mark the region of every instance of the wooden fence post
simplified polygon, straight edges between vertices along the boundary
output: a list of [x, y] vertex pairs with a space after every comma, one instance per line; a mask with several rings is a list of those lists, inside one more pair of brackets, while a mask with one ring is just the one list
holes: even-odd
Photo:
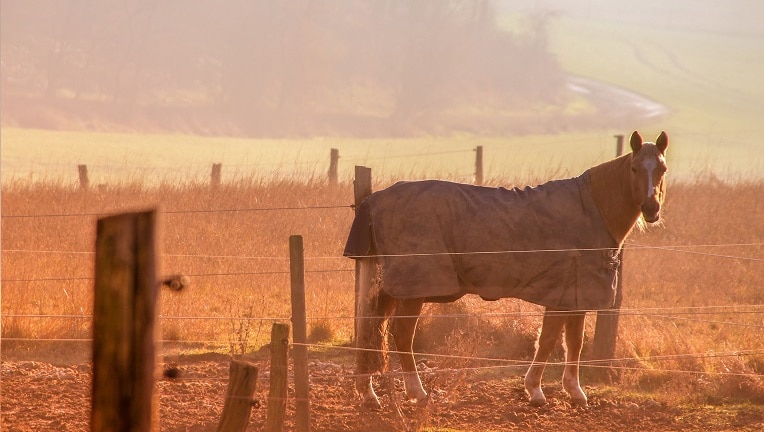
[[620, 134], [616, 135], [614, 135], [614, 138], [616, 138], [616, 157], [619, 157], [623, 155], [624, 147], [624, 135]]
[[592, 354], [592, 359], [597, 362], [598, 369], [592, 374], [606, 380], [611, 380], [615, 377], [610, 373], [610, 370], [604, 367], [610, 365], [613, 358], [614, 358], [618, 331], [619, 313], [623, 298], [622, 282], [623, 254], [623, 250], [620, 250], [619, 257], [620, 262], [617, 269], [617, 282], [615, 302], [611, 309], [597, 311], [597, 316], [596, 320]]
[[[356, 212], [365, 198], [372, 194], [371, 168], [360, 166], [355, 166], [354, 195], [354, 207]], [[358, 299], [360, 275], [360, 263], [355, 259], [355, 292], [354, 313], [357, 314], [358, 308]], [[357, 323], [354, 323], [353, 337], [353, 341], [357, 341], [357, 336], [355, 333], [357, 327]]]
[[328, 179], [329, 185], [337, 185], [338, 181], [338, 170], [339, 150], [334, 148], [330, 150], [330, 163], [328, 173]]
[[[614, 357], [617, 339], [618, 331], [619, 314], [623, 298], [623, 249], [621, 249], [618, 255], [617, 280], [615, 302], [611, 309], [598, 311], [597, 313], [592, 353], [592, 359], [599, 362], [597, 365], [602, 367], [596, 370], [593, 375], [604, 380], [612, 380], [613, 376], [608, 369], [604, 368], [605, 365], [609, 365]], [[613, 135], [616, 139], [616, 157], [623, 156], [624, 135]]]
[[213, 163], [211, 173], [211, 188], [216, 189], [221, 185], [221, 175], [222, 163]]
[[484, 178], [483, 163], [483, 146], [477, 146], [476, 150], [475, 171], [475, 185], [483, 185]]
[[242, 432], [246, 431], [252, 411], [253, 398], [257, 383], [258, 369], [254, 364], [244, 361], [236, 360], [232, 360], [230, 366], [229, 381], [220, 422], [217, 428], [217, 432]]
[[153, 391], [155, 363], [156, 298], [159, 289], [156, 276], [155, 224], [156, 218], [154, 210], [142, 213], [123, 214], [99, 219], [97, 225], [95, 283], [93, 318], [93, 363], [91, 431], [149, 431], [155, 426], [156, 417]]
[[89, 188], [89, 182], [87, 165], [86, 165], [80, 164], [82, 165], [78, 165], [79, 181], [80, 189], [83, 190], [88, 190]]
[[307, 355], [307, 333], [305, 300], [304, 257], [303, 238], [299, 235], [293, 235], [289, 237], [292, 317], [293, 339], [293, 360], [294, 368], [296, 420], [295, 425], [298, 432], [310, 432], [310, 420], [309, 377]]
[[274, 323], [272, 327], [270, 349], [271, 347], [271, 363], [270, 382], [268, 403], [266, 425], [266, 432], [278, 432], [282, 431], [285, 418], [287, 392], [288, 372], [288, 353], [290, 325], [283, 323]]

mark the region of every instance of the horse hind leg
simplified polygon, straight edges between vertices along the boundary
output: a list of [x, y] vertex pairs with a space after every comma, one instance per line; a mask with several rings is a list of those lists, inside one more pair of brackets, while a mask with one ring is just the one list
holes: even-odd
[[356, 389], [363, 399], [363, 405], [373, 408], [382, 408], [373, 387], [372, 378], [373, 373], [380, 373], [385, 369], [386, 361], [384, 351], [387, 317], [391, 314], [393, 303], [389, 297], [379, 292], [378, 287], [374, 286], [376, 275], [376, 260], [369, 258], [359, 259], [360, 264], [358, 301], [356, 315], [356, 345], [358, 349], [356, 356], [356, 373], [358, 377], [356, 383]]
[[392, 332], [398, 353], [403, 373], [403, 377], [406, 396], [409, 401], [415, 401], [422, 405], [426, 404], [428, 396], [422, 385], [422, 383], [416, 368], [415, 359], [413, 353], [413, 340], [419, 315], [420, 315], [424, 301], [416, 299], [401, 300], [396, 303], [396, 311], [391, 323]]
[[580, 386], [579, 377], [579, 364], [583, 341], [584, 333], [585, 313], [583, 312], [568, 315], [565, 324], [565, 348], [566, 362], [563, 377], [563, 388], [570, 396], [573, 405], [585, 407], [588, 403], [587, 398]]
[[537, 349], [533, 360], [525, 376], [524, 381], [525, 388], [529, 395], [529, 401], [532, 406], [542, 406], [546, 404], [546, 398], [541, 388], [541, 382], [546, 363], [560, 337], [564, 325], [567, 317], [559, 312], [546, 310], [544, 314], [541, 331], [537, 343]]

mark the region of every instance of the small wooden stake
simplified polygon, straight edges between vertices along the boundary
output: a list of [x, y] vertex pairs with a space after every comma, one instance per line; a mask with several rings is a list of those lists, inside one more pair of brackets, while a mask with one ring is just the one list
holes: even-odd
[[338, 171], [339, 149], [330, 149], [330, 163], [328, 173], [328, 179], [329, 185], [337, 185], [338, 181]]
[[624, 147], [624, 135], [618, 134], [619, 135], [614, 135], [614, 138], [616, 138], [616, 157], [619, 157], [623, 155]]
[[287, 391], [288, 369], [288, 353], [290, 325], [283, 323], [274, 323], [272, 327], [271, 340], [270, 346], [271, 350], [271, 363], [270, 382], [266, 424], [266, 432], [278, 432], [282, 431], [285, 418]]
[[84, 190], [88, 190], [89, 188], [89, 181], [87, 165], [78, 165], [78, 169], [80, 189]]
[[475, 185], [483, 185], [484, 178], [483, 163], [483, 146], [477, 146], [476, 150], [475, 173]]
[[218, 432], [242, 432], [246, 431], [251, 414], [254, 394], [256, 387], [258, 373], [258, 369], [255, 365], [248, 362], [237, 360], [231, 360], [230, 369], [229, 381], [225, 400], [220, 422], [217, 429]]
[[221, 175], [222, 163], [213, 163], [211, 173], [211, 188], [216, 189], [221, 185]]

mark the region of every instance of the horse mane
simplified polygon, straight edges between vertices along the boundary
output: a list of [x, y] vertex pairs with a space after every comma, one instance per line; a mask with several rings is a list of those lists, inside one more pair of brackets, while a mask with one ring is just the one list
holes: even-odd
[[633, 195], [630, 179], [630, 173], [632, 157], [632, 152], [588, 169], [593, 199], [611, 235], [620, 246], [628, 234], [638, 222], [641, 214], [639, 201]]

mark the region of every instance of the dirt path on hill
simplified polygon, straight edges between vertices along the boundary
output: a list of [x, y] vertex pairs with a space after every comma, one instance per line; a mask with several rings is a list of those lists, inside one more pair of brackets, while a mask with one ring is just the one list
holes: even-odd
[[611, 122], [618, 124], [626, 122], [636, 123], [643, 120], [657, 118], [667, 114], [670, 110], [665, 105], [629, 90], [599, 81], [581, 77], [569, 77], [568, 82], [568, 89], [584, 97], [597, 108], [598, 113]]

